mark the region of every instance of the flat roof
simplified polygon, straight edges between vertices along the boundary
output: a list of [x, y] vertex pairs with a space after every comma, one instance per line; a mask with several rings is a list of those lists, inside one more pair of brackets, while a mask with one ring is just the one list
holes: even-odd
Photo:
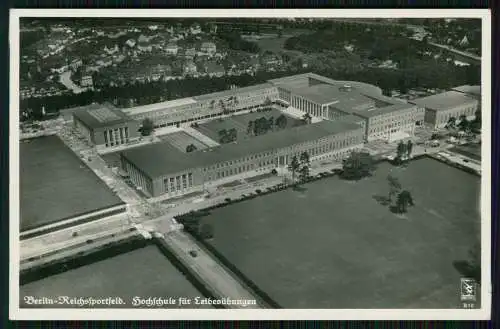
[[56, 136], [47, 136], [20, 141], [20, 169], [23, 174], [20, 177], [20, 226], [23, 231], [54, 223], [80, 215], [116, 206], [124, 203], [116, 194], [112, 192], [102, 180], [71, 150]]
[[73, 112], [73, 116], [80, 120], [85, 125], [90, 128], [98, 128], [116, 124], [126, 122], [130, 120], [124, 113], [119, 110], [113, 109], [105, 104], [91, 108]]
[[270, 83], [277, 85], [284, 88], [295, 88], [308, 87], [308, 83], [309, 78], [317, 80], [327, 84], [340, 87], [346, 85], [350, 85], [354, 89], [358, 90], [361, 94], [366, 95], [382, 95], [382, 90], [378, 87], [364, 82], [354, 81], [336, 80], [319, 75], [315, 73], [310, 72], [274, 79], [269, 80]]
[[481, 96], [481, 86], [477, 85], [461, 85], [463, 86], [458, 86], [451, 89], [454, 91], [456, 91], [461, 92], [466, 94], [470, 94], [476, 96]]
[[227, 96], [231, 96], [239, 93], [255, 91], [269, 88], [274, 87], [271, 83], [265, 83], [261, 84], [253, 85], [229, 90], [195, 96], [192, 98], [197, 101], [202, 101], [209, 100], [215, 98], [219, 98]]
[[275, 132], [272, 132], [245, 140], [228, 144], [224, 144], [213, 148], [187, 153], [182, 152], [166, 142], [152, 144], [127, 150], [121, 153], [128, 161], [132, 163], [151, 178], [159, 177], [180, 172], [184, 170], [204, 167], [226, 161], [234, 160], [262, 152], [274, 150], [340, 133], [360, 129], [358, 124], [350, 123], [339, 121], [329, 121], [325, 120], [317, 123], [300, 126]]
[[425, 97], [416, 99], [409, 101], [411, 103], [430, 109], [438, 111], [442, 111], [450, 109], [466, 104], [471, 104], [479, 102], [472, 98], [467, 96], [463, 93], [456, 91], [448, 91], [443, 93]]
[[354, 111], [353, 113], [357, 115], [362, 117], [369, 118], [380, 115], [387, 114], [393, 112], [399, 111], [412, 108], [416, 106], [415, 104], [403, 103], [396, 103], [398, 104], [394, 104], [387, 106], [378, 108], [374, 108], [366, 110], [358, 111]]
[[156, 103], [140, 106], [130, 108], [122, 109], [123, 112], [129, 115], [133, 115], [151, 112], [168, 109], [191, 104], [196, 103], [196, 100], [190, 97], [188, 98], [184, 98], [172, 100]]

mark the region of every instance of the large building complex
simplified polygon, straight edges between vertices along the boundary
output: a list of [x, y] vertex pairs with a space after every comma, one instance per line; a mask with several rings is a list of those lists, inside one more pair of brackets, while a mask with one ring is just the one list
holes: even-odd
[[147, 118], [153, 120], [155, 126], [160, 127], [190, 124], [196, 121], [207, 119], [242, 111], [256, 109], [264, 104], [268, 98], [271, 102], [278, 97], [276, 88], [271, 84], [262, 84], [203, 95], [169, 101], [131, 108], [123, 110], [131, 119], [140, 120]]
[[365, 83], [349, 81], [338, 81], [323, 77], [316, 74], [309, 73], [270, 81], [277, 86], [280, 99], [286, 101], [290, 105], [314, 116], [329, 120], [344, 120], [349, 117], [353, 121], [352, 115], [360, 118], [354, 120], [360, 122], [365, 129], [365, 141], [380, 140], [392, 141], [414, 135], [415, 127], [422, 124], [424, 120], [424, 109], [397, 99], [384, 96], [380, 88]]
[[461, 86], [452, 91], [418, 99], [408, 102], [383, 95], [380, 88], [363, 82], [333, 80], [313, 73], [307, 73], [271, 80], [262, 84], [120, 110], [110, 104], [96, 105], [73, 111], [74, 124], [86, 138], [98, 147], [111, 147], [127, 144], [138, 138], [139, 123], [146, 118], [152, 120], [155, 127], [177, 126], [185, 127], [197, 122], [237, 113], [243, 113], [274, 105], [280, 105], [280, 109], [301, 116], [309, 114], [312, 124], [276, 131], [231, 143], [188, 153], [182, 152], [167, 142], [157, 143], [126, 150], [120, 155], [122, 169], [128, 173], [132, 181], [148, 195], [154, 197], [166, 194], [170, 196], [183, 194], [234, 179], [238, 176], [254, 176], [263, 171], [268, 172], [275, 168], [286, 168], [293, 156], [307, 151], [313, 161], [326, 158], [344, 158], [351, 150], [359, 148], [366, 142], [381, 140], [389, 142], [413, 136], [417, 127], [427, 124], [436, 129], [445, 125], [451, 117], [473, 116], [478, 106], [478, 96], [470, 97], [479, 92], [475, 86]]
[[123, 145], [136, 141], [139, 137], [139, 125], [138, 121], [132, 120], [126, 115], [122, 111], [111, 108], [111, 106], [104, 105], [80, 111], [73, 112], [73, 118], [74, 126], [80, 133], [84, 137], [98, 148], [105, 148]]
[[415, 104], [420, 107], [425, 109], [425, 123], [434, 128], [441, 128], [447, 125], [451, 117], [452, 118], [459, 119], [460, 116], [465, 115], [467, 119], [474, 118], [476, 111], [479, 107], [480, 102], [476, 99], [472, 98], [461, 92], [451, 90], [443, 93], [417, 99], [411, 101], [411, 103]]
[[275, 168], [285, 168], [290, 162], [293, 156], [299, 157], [302, 152], [308, 152], [312, 162], [328, 158], [342, 158], [348, 155], [352, 150], [362, 148], [364, 129], [359, 125], [345, 122], [322, 121], [317, 123], [269, 133], [236, 143], [226, 144], [209, 149], [185, 154], [167, 143], [159, 143], [128, 150], [121, 153], [122, 168], [129, 173], [131, 180], [145, 192], [152, 196], [167, 194], [172, 196], [191, 192], [197, 190], [203, 190], [207, 185], [218, 184], [226, 180], [234, 180], [236, 176], [253, 176], [261, 172], [268, 172]]

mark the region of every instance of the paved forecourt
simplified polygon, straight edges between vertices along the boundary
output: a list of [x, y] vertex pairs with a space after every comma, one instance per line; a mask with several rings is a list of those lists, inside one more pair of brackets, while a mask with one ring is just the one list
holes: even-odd
[[[241, 272], [282, 307], [289, 308], [455, 308], [460, 306], [459, 289], [461, 275], [455, 267], [458, 262], [469, 259], [468, 252], [479, 238], [479, 178], [431, 159], [425, 158], [411, 162], [407, 168], [397, 168], [382, 162], [374, 176], [357, 182], [343, 181], [336, 177], [328, 178], [305, 185], [305, 191], [286, 190], [214, 210], [202, 222], [213, 223], [215, 238], [208, 242]], [[410, 190], [416, 203], [405, 216], [396, 215], [376, 200], [389, 194], [387, 179], [389, 172], [398, 177], [404, 188]]]

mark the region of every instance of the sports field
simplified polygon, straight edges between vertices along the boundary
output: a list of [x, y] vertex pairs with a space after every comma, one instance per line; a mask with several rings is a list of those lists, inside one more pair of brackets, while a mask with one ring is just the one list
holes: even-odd
[[108, 208], [116, 205], [123, 204], [123, 201], [106, 186], [80, 158], [76, 155], [56, 136], [47, 136], [34, 139], [20, 141], [20, 230], [24, 231], [63, 220], [100, 209]]
[[[281, 306], [287, 308], [456, 308], [460, 306], [459, 288], [461, 275], [454, 265], [468, 259], [468, 251], [479, 238], [479, 201], [480, 179], [432, 159], [425, 158], [411, 162], [407, 168], [395, 168], [386, 163], [381, 164], [373, 177], [357, 182], [344, 181], [334, 177], [307, 184], [304, 191], [286, 190], [214, 210], [202, 220], [213, 224], [215, 237], [210, 243], [249, 279]], [[386, 178], [390, 170], [412, 194], [415, 204], [405, 216], [396, 215], [376, 200], [387, 195], [389, 190]]]
[[[53, 297], [59, 296], [80, 297], [92, 297], [96, 298], [107, 297], [121, 297], [125, 303], [119, 307], [132, 308], [132, 299], [136, 296], [147, 298], [151, 297], [172, 298], [184, 297], [188, 298], [203, 297], [200, 293], [153, 244], [145, 247], [59, 274], [37, 281], [26, 284], [20, 287], [20, 307], [31, 307], [24, 302], [24, 296]], [[206, 308], [205, 305], [177, 305], [162, 306], [162, 308]], [[64, 307], [64, 305], [53, 305], [49, 307]]]
[[226, 118], [222, 118], [222, 120], [216, 119], [206, 123], [200, 124], [196, 129], [203, 134], [217, 142], [220, 140], [219, 133], [222, 129], [229, 130], [235, 128], [237, 131], [237, 140], [242, 140], [254, 137], [247, 134], [247, 130], [249, 121], [257, 120], [262, 117], [268, 119], [272, 117], [275, 119], [281, 115], [285, 115], [287, 119], [287, 125], [285, 129], [293, 127], [297, 125], [301, 125], [302, 121], [284, 114], [277, 109], [272, 109], [271, 111], [250, 113], [231, 116]]
[[201, 150], [207, 148], [207, 145], [185, 132], [184, 131], [176, 132], [160, 136], [159, 137], [162, 141], [166, 141], [181, 151], [186, 153], [186, 147], [192, 143], [197, 149], [197, 150]]

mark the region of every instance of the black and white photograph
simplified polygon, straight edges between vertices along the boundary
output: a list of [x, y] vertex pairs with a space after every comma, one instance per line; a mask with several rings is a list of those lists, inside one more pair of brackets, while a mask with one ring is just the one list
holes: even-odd
[[490, 13], [486, 10], [346, 10], [277, 10], [270, 13], [262, 10], [147, 10], [140, 13], [93, 9], [76, 11], [38, 10], [11, 10], [10, 199], [11, 274], [10, 315], [17, 319], [340, 319], [424, 319], [477, 320], [489, 318], [491, 303], [491, 139], [491, 94]]

